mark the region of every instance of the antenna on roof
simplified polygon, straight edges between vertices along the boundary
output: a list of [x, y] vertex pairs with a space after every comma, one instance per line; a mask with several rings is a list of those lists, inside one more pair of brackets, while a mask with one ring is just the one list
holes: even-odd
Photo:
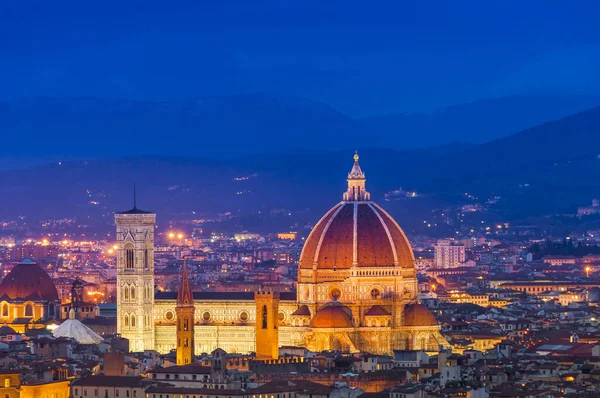
[[136, 192], [136, 184], [134, 181], [133, 186], [133, 205], [134, 203], [133, 209], [137, 209]]

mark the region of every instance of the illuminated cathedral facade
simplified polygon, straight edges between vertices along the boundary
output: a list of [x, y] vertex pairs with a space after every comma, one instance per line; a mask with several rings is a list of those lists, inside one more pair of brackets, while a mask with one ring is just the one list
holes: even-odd
[[118, 332], [129, 340], [132, 351], [153, 350], [164, 353], [176, 348], [178, 365], [192, 360], [194, 353], [211, 352], [217, 348], [233, 353], [254, 353], [263, 358], [276, 358], [279, 346], [300, 346], [313, 351], [334, 350], [349, 352], [391, 353], [396, 349], [417, 349], [434, 352], [447, 343], [440, 333], [440, 327], [431, 312], [417, 302], [417, 280], [413, 252], [406, 236], [393, 218], [370, 199], [365, 176], [355, 154], [353, 167], [348, 175], [348, 188], [341, 201], [328, 211], [315, 226], [306, 241], [299, 262], [297, 293], [254, 292], [191, 292], [185, 265], [180, 292], [154, 292], [154, 232], [156, 215], [135, 208], [115, 215], [119, 248], [117, 280], [118, 288]]

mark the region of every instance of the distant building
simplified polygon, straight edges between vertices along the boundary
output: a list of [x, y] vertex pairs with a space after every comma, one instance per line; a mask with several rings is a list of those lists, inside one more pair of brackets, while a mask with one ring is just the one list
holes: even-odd
[[600, 214], [600, 202], [597, 198], [592, 200], [592, 205], [590, 206], [586, 206], [578, 207], [577, 212], [577, 217], [592, 215]]
[[67, 371], [63, 369], [58, 369], [49, 373], [48, 380], [42, 379], [27, 384], [22, 381], [20, 372], [7, 370], [0, 373], [0, 382], [3, 387], [3, 392], [5, 397], [16, 398], [24, 397], [29, 398], [46, 398], [50, 397], [61, 398], [66, 398], [70, 397], [69, 390], [70, 381], [67, 378]]
[[282, 233], [278, 233], [277, 235], [277, 238], [281, 240], [296, 240], [297, 236], [297, 232], [286, 232]]
[[553, 266], [560, 266], [568, 264], [575, 264], [576, 262], [576, 258], [572, 256], [546, 256], [544, 257], [543, 258], [543, 262], [549, 264]]
[[439, 240], [437, 244], [434, 248], [434, 262], [436, 268], [451, 268], [460, 266], [465, 260], [465, 245], [454, 244], [454, 242], [449, 240]]

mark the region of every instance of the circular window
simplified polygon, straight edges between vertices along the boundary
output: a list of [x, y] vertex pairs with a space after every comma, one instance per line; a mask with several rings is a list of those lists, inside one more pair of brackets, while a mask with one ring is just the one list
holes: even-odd
[[341, 296], [341, 292], [339, 288], [332, 288], [330, 292], [330, 296], [333, 301], [337, 301], [339, 300]]
[[244, 311], [240, 313], [239, 318], [242, 322], [246, 322], [247, 321], [249, 317], [247, 312]]
[[169, 320], [170, 321], [174, 319], [174, 313], [171, 311], [167, 311], [165, 314], [165, 319]]
[[206, 311], [202, 314], [202, 317], [203, 321], [207, 322], [211, 320], [211, 316], [210, 312]]
[[278, 315], [278, 319], [279, 321], [283, 321], [285, 318], [285, 314], [283, 312], [279, 312]]
[[379, 289], [375, 288], [373, 288], [370, 293], [372, 299], [379, 299], [381, 297], [381, 293], [380, 293]]

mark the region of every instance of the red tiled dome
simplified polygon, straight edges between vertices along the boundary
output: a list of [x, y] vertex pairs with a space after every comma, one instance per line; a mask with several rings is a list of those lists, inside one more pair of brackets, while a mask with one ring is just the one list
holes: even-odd
[[365, 316], [389, 316], [391, 315], [389, 311], [388, 311], [384, 308], [378, 305], [376, 305], [372, 307], [365, 313]]
[[50, 276], [34, 262], [30, 260], [25, 260], [13, 268], [0, 284], [0, 300], [20, 300], [43, 301], [54, 301], [59, 300], [58, 293]]
[[342, 306], [338, 306], [330, 305], [332, 306], [327, 306], [317, 311], [314, 317], [310, 322], [310, 326], [314, 328], [352, 328], [353, 325], [351, 317], [348, 313], [350, 310]]
[[316, 264], [317, 269], [348, 269], [353, 266], [364, 267], [414, 267], [414, 256], [408, 240], [401, 229], [391, 216], [375, 203], [368, 201], [343, 201], [332, 208], [315, 226], [306, 241], [299, 262], [300, 269], [311, 269]]
[[438, 323], [431, 311], [421, 304], [410, 304], [405, 306], [404, 310], [403, 319], [403, 326], [437, 326]]

